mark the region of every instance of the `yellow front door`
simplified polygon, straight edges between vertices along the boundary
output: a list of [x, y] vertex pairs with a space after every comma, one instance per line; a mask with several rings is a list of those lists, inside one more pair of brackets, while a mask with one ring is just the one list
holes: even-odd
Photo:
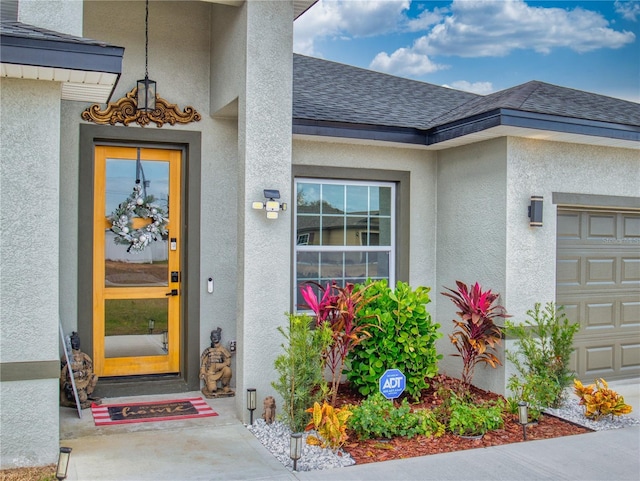
[[181, 322], [181, 172], [182, 152], [178, 150], [126, 147], [96, 146], [95, 150], [93, 282], [93, 322], [94, 370], [98, 376], [121, 376], [180, 372]]

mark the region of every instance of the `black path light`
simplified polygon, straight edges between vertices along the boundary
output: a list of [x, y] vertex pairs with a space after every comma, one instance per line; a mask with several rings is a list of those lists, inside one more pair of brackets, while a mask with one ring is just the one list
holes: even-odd
[[149, 0], [146, 0], [145, 21], [145, 78], [137, 81], [137, 109], [146, 112], [153, 111], [156, 107], [156, 82], [149, 79], [148, 74], [148, 26]]
[[253, 422], [253, 412], [256, 408], [256, 389], [254, 388], [248, 388], [247, 391], [247, 408], [250, 412], [250, 423], [252, 426]]
[[59, 455], [57, 465], [55, 477], [59, 480], [64, 480], [67, 476], [67, 472], [70, 455], [72, 448], [66, 447], [60, 447]]
[[290, 457], [293, 461], [293, 471], [297, 471], [297, 461], [301, 458], [302, 444], [302, 433], [292, 433], [290, 437]]
[[525, 440], [527, 439], [526, 434], [526, 427], [528, 423], [528, 404], [524, 401], [520, 401], [518, 404], [519, 423], [523, 426], [523, 439]]

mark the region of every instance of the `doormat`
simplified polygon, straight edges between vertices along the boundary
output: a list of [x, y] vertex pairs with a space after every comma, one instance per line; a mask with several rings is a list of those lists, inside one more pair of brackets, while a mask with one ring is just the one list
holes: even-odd
[[104, 404], [100, 405], [92, 404], [91, 408], [96, 426], [101, 426], [119, 424], [173, 420], [215, 416], [219, 415], [201, 398], [189, 398], [176, 400], [157, 401], [142, 403]]

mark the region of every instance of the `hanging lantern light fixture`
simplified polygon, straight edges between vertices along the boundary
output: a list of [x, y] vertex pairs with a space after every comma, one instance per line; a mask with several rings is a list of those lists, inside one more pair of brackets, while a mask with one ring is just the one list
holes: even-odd
[[137, 109], [141, 111], [148, 112], [153, 111], [156, 107], [156, 82], [149, 79], [148, 74], [148, 22], [149, 0], [146, 0], [145, 21], [145, 78], [137, 81]]

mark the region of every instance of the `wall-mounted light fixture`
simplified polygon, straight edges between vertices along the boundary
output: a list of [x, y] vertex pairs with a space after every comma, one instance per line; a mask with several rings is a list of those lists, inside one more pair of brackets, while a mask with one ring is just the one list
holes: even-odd
[[521, 424], [523, 428], [523, 439], [526, 440], [526, 429], [528, 422], [528, 403], [524, 401], [520, 401], [518, 404], [519, 424]]
[[67, 476], [67, 472], [70, 455], [72, 448], [66, 447], [60, 447], [58, 460], [56, 469], [56, 473], [55, 475], [58, 480], [64, 480]]
[[293, 471], [296, 471], [297, 467], [297, 461], [301, 458], [302, 444], [302, 433], [292, 433], [290, 436], [290, 457], [293, 461]]
[[254, 424], [253, 423], [253, 412], [256, 408], [257, 397], [256, 394], [256, 389], [254, 388], [248, 388], [247, 391], [247, 408], [250, 412], [250, 425]]
[[542, 221], [543, 217], [543, 196], [531, 196], [531, 203], [528, 209], [528, 215], [530, 219], [530, 226], [539, 227], [543, 225]]
[[147, 112], [153, 111], [156, 107], [156, 82], [149, 79], [148, 74], [148, 26], [149, 0], [146, 0], [145, 21], [145, 78], [137, 81], [137, 109]]
[[276, 199], [280, 198], [279, 190], [273, 189], [264, 189], [263, 193], [264, 197], [269, 200], [264, 202], [258, 201], [252, 203], [252, 208], [258, 210], [266, 209], [266, 215], [267, 219], [277, 219], [279, 210], [286, 211], [287, 207], [287, 203], [281, 203]]

